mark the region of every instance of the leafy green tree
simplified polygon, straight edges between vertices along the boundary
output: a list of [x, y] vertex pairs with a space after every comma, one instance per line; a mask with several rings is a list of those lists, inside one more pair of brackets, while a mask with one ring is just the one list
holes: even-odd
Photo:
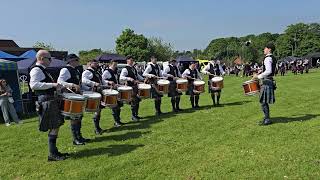
[[93, 49], [91, 50], [87, 50], [89, 51], [84, 50], [80, 51], [79, 52], [80, 63], [83, 64], [87, 64], [87, 62], [89, 62], [91, 60], [104, 53], [107, 53], [101, 49]]
[[136, 61], [148, 61], [150, 54], [150, 50], [149, 46], [148, 39], [141, 34], [140, 35], [136, 34], [133, 30], [129, 29], [125, 29], [122, 33], [116, 40], [116, 49], [117, 53], [127, 56], [128, 55], [132, 55]]
[[148, 39], [149, 43], [149, 46], [151, 55], [153, 55], [157, 57], [158, 61], [162, 61], [164, 62], [169, 60], [173, 55], [174, 54], [172, 45], [170, 43], [166, 43], [160, 38], [153, 37]]
[[46, 43], [37, 41], [33, 46], [35, 48], [39, 48], [50, 51], [54, 51], [55, 49], [51, 43]]

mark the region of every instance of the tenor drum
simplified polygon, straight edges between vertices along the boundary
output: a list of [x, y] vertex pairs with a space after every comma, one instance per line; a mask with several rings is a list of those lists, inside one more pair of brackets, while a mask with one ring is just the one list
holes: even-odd
[[194, 84], [194, 90], [192, 90], [196, 93], [203, 93], [205, 90], [204, 86], [205, 88], [205, 82], [200, 80], [195, 80], [193, 84]]
[[221, 90], [224, 86], [223, 82], [223, 78], [221, 77], [215, 77], [211, 79], [211, 85], [212, 89], [217, 90]]
[[87, 97], [87, 101], [85, 111], [88, 112], [96, 112], [98, 109], [100, 105], [101, 95], [100, 93], [89, 91], [84, 91], [83, 94], [83, 96]]
[[129, 86], [120, 86], [119, 88], [118, 86], [119, 95], [119, 99], [124, 102], [127, 103], [131, 102], [132, 98], [133, 90], [133, 88]]
[[257, 94], [260, 90], [260, 86], [258, 81], [254, 80], [251, 80], [244, 82], [242, 86], [243, 86], [244, 91], [245, 95], [253, 95]]
[[186, 92], [188, 88], [188, 80], [184, 79], [177, 79], [176, 82], [177, 86], [177, 90], [180, 92]]
[[70, 93], [63, 93], [63, 99], [61, 105], [61, 111], [62, 115], [69, 117], [72, 119], [79, 117], [81, 117], [83, 114], [86, 103], [86, 97], [78, 94]]
[[145, 99], [150, 98], [151, 92], [151, 85], [147, 84], [138, 84], [138, 88], [139, 92], [138, 93], [139, 97]]
[[107, 89], [106, 89], [102, 91], [102, 97], [103, 95], [101, 103], [103, 106], [111, 107], [112, 108], [117, 106], [117, 102], [119, 93], [117, 90]]
[[158, 92], [163, 93], [161, 94], [166, 94], [168, 93], [170, 81], [166, 80], [165, 80], [161, 79], [163, 80], [158, 80], [157, 83], [157, 88]]

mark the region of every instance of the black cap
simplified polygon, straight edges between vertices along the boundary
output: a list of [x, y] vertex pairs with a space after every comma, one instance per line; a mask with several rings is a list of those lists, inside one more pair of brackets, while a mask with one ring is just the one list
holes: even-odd
[[176, 59], [172, 58], [172, 60], [171, 58], [169, 62], [177, 62]]
[[276, 51], [275, 50], [275, 46], [273, 42], [268, 42], [270, 43], [267, 43], [265, 47], [271, 49], [272, 52]]
[[78, 61], [79, 59], [79, 57], [77, 55], [73, 54], [69, 54], [66, 58], [66, 62], [69, 63], [74, 60]]
[[133, 56], [129, 55], [126, 57], [126, 60], [131, 59], [133, 59]]

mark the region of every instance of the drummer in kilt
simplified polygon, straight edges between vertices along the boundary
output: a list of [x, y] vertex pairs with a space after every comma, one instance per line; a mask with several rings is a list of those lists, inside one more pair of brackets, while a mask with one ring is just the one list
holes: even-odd
[[[117, 72], [117, 62], [114, 60], [113, 59], [110, 63], [108, 68], [104, 70], [103, 74], [102, 75], [102, 80], [106, 83], [104, 84], [109, 84], [114, 89], [116, 89], [119, 84], [119, 78]], [[112, 107], [112, 113], [114, 120], [114, 127], [119, 127], [125, 124], [121, 122], [120, 114], [121, 112], [121, 107], [123, 107], [123, 103], [121, 101], [117, 101], [117, 105], [114, 107]]]
[[253, 76], [253, 80], [261, 80], [261, 84], [262, 84], [260, 92], [260, 101], [263, 113], [264, 113], [264, 118], [260, 125], [268, 125], [272, 123], [270, 119], [269, 104], [273, 104], [275, 101], [275, 97], [274, 90], [276, 89], [276, 85], [274, 80], [273, 77], [275, 75], [276, 65], [276, 58], [272, 55], [273, 51], [274, 53], [275, 47], [273, 43], [269, 43], [265, 46], [264, 50], [265, 58], [263, 62], [263, 71], [262, 73], [258, 75], [254, 74]]
[[180, 103], [180, 96], [183, 94], [180, 92], [178, 92], [177, 88], [176, 79], [182, 77], [180, 72], [178, 69], [176, 59], [171, 59], [168, 66], [164, 68], [163, 75], [164, 76], [170, 81], [169, 88], [168, 97], [171, 97], [172, 110], [173, 112], [177, 112], [182, 111], [182, 110], [179, 105]]
[[211, 93], [211, 96], [213, 103], [214, 106], [219, 105], [220, 105], [221, 89], [215, 89], [215, 88], [211, 86], [211, 79], [216, 76], [221, 76], [225, 74], [225, 73], [221, 65], [220, 66], [220, 62], [218, 59], [215, 64], [213, 59], [208, 63], [209, 64], [205, 66], [202, 71], [203, 74], [207, 74], [209, 75], [208, 80], [208, 92]]
[[145, 79], [140, 75], [139, 75], [137, 70], [134, 66], [134, 60], [132, 56], [126, 56], [127, 66], [121, 70], [120, 77], [121, 78], [119, 78], [121, 82], [126, 82], [127, 85], [133, 88], [132, 101], [131, 100], [132, 121], [138, 121], [143, 118], [141, 118], [138, 114], [139, 112], [139, 104], [141, 100], [141, 99], [138, 94], [138, 84]]
[[[81, 81], [82, 79], [82, 89], [86, 91], [92, 91], [100, 93], [102, 92], [103, 87], [107, 85], [102, 80], [101, 74], [99, 73], [98, 68], [99, 70], [99, 65], [97, 60], [94, 59], [89, 62], [89, 66], [84, 72], [83, 70]], [[103, 131], [100, 126], [101, 110], [104, 107], [100, 105], [100, 106], [94, 116], [93, 119], [94, 124], [95, 128], [95, 133], [96, 135], [100, 135], [103, 134]]]
[[[81, 75], [82, 71], [81, 73], [77, 68], [80, 64], [79, 63], [79, 58], [76, 54], [71, 54], [67, 56], [66, 61], [68, 65], [60, 70], [60, 73], [58, 79], [58, 83], [64, 86], [65, 87], [67, 87], [74, 92], [78, 94], [80, 94]], [[89, 139], [84, 139], [81, 133], [82, 116], [80, 117], [76, 117], [72, 119], [69, 117], [64, 117], [69, 120], [70, 120], [71, 130], [73, 137], [73, 144], [76, 145], [85, 145], [85, 142], [89, 142], [91, 140]]]
[[194, 84], [193, 84], [196, 79], [202, 80], [202, 77], [199, 71], [197, 70], [195, 62], [191, 62], [188, 69], [187, 69], [183, 72], [182, 77], [187, 79], [188, 81], [188, 91], [185, 93], [188, 95], [190, 95], [190, 101], [193, 109], [194, 108], [199, 108], [199, 93], [195, 93], [194, 90]]
[[56, 95], [56, 90], [59, 90], [62, 86], [55, 83], [52, 77], [48, 72], [46, 68], [50, 65], [51, 61], [51, 56], [49, 52], [45, 50], [39, 50], [36, 55], [36, 65], [31, 69], [30, 74], [30, 88], [34, 91], [37, 96], [37, 110], [39, 117], [39, 130], [42, 132], [48, 132], [48, 148], [49, 150], [48, 161], [57, 161], [64, 160], [70, 155], [67, 153], [63, 153], [59, 152], [56, 143], [60, 126], [64, 124], [64, 119], [60, 112], [59, 105], [59, 101]]
[[162, 114], [161, 109], [161, 99], [163, 96], [157, 89], [157, 81], [159, 77], [162, 77], [162, 72], [158, 64], [157, 63], [157, 59], [155, 56], [151, 56], [150, 61], [150, 62], [147, 66], [147, 67], [143, 73], [143, 76], [147, 78], [147, 80], [151, 85], [152, 86], [151, 91], [151, 95], [153, 99], [154, 97], [155, 108], [156, 112], [156, 116], [158, 116]]

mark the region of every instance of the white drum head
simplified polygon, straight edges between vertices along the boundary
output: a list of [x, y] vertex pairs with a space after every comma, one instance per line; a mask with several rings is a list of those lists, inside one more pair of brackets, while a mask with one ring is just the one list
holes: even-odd
[[101, 98], [101, 94], [96, 92], [88, 91], [84, 91], [83, 94], [83, 96], [85, 96], [89, 98], [95, 98], [93, 99], [97, 98]]
[[161, 79], [162, 80], [158, 80], [157, 83], [159, 85], [166, 85], [170, 84], [170, 81]]
[[118, 91], [128, 91], [132, 90], [132, 87], [128, 86], [120, 86], [119, 88], [118, 86]]
[[177, 79], [176, 82], [178, 84], [183, 84], [188, 82], [188, 80], [184, 79]]
[[221, 77], [215, 77], [211, 79], [212, 82], [216, 82], [223, 81], [223, 78]]
[[204, 85], [206, 83], [203, 81], [196, 80], [198, 81], [194, 81], [194, 85], [198, 86], [199, 85]]
[[147, 84], [138, 84], [138, 89], [151, 89], [151, 85]]
[[81, 100], [79, 101], [84, 100], [85, 100], [85, 96], [79, 95], [81, 94], [67, 93], [63, 93], [63, 97], [67, 99], [74, 100]]
[[120, 93], [118, 91], [111, 89], [106, 89], [102, 91], [102, 94], [105, 95], [117, 95]]

